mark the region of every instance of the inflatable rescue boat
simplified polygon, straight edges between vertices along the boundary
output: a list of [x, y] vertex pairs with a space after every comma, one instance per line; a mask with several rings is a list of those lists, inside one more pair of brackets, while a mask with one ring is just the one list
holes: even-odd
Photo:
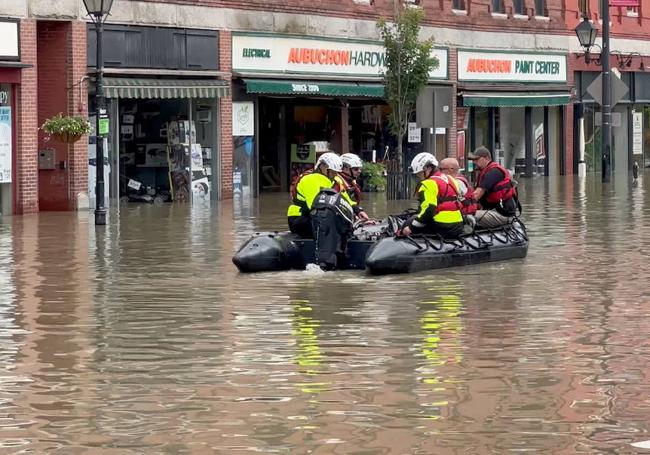
[[[455, 240], [446, 240], [436, 236], [393, 236], [402, 221], [396, 217], [391, 217], [377, 225], [357, 227], [348, 242], [345, 254], [339, 258], [338, 269], [346, 269], [367, 270], [372, 274], [406, 273], [525, 257], [528, 249], [528, 238], [524, 224], [518, 220], [496, 229], [486, 230], [478, 230], [471, 234], [466, 234]], [[309, 264], [315, 262], [315, 246], [313, 240], [302, 239], [289, 232], [261, 232], [255, 234], [243, 244], [233, 258], [233, 262], [243, 273], [297, 269], [302, 270]]]

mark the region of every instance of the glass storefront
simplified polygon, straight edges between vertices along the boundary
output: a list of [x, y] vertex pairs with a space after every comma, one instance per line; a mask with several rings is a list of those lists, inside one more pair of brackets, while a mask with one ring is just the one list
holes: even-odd
[[643, 147], [642, 151], [643, 159], [643, 163], [639, 163], [639, 166], [646, 168], [650, 168], [650, 106], [644, 106], [636, 111], [640, 111], [643, 115], [643, 123], [642, 127], [643, 135]]
[[[109, 100], [109, 111], [111, 115], [111, 133], [107, 139], [108, 150], [106, 154], [108, 161], [107, 180], [111, 199], [126, 202], [160, 203], [165, 202], [200, 202], [218, 198], [220, 164], [218, 160], [217, 100], [212, 98], [200, 99], [173, 98], [169, 99], [145, 99], [121, 98]], [[91, 149], [95, 145], [91, 138]]]
[[[382, 160], [386, 146], [394, 150], [394, 140], [388, 131], [387, 124], [388, 107], [380, 100], [350, 100], [307, 98], [297, 98], [290, 100], [260, 96], [258, 100], [260, 131], [259, 154], [259, 187], [261, 191], [287, 191], [292, 180], [306, 169], [312, 168], [317, 154], [328, 150], [340, 154], [348, 151], [358, 154], [364, 161]], [[243, 140], [240, 147], [245, 147]]]
[[[631, 106], [627, 105], [619, 105], [614, 108], [612, 112], [612, 151], [611, 155], [612, 163], [612, 171], [626, 173], [628, 169], [628, 162], [629, 148], [631, 144], [629, 140], [629, 117], [631, 114]], [[602, 169], [602, 150], [601, 115], [599, 106], [594, 104], [584, 104], [584, 121], [585, 129], [584, 133], [585, 141], [585, 153], [584, 158], [588, 172], [600, 173]]]
[[13, 210], [13, 193], [12, 189], [13, 171], [13, 139], [14, 115], [12, 111], [12, 86], [9, 84], [0, 84], [0, 214], [11, 215]]
[[[493, 152], [494, 159], [506, 168], [514, 170], [517, 176], [525, 175], [526, 153], [526, 110], [530, 109], [532, 128], [532, 148], [529, 154], [532, 160], [533, 175], [559, 175], [561, 171], [561, 163], [564, 151], [562, 144], [562, 106], [548, 106], [546, 107], [496, 107], [492, 108], [480, 107], [472, 107], [470, 113], [473, 122], [470, 133], [474, 135], [471, 141], [466, 141], [466, 152], [471, 151], [471, 147], [485, 146]], [[490, 121], [494, 129], [494, 143], [492, 148], [490, 141], [491, 132]]]

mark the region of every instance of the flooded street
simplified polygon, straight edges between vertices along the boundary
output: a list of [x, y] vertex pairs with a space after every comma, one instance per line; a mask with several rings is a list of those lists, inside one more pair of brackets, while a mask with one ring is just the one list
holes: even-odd
[[[96, 231], [90, 214], [52, 213], [4, 219], [0, 236], [0, 454], [210, 454], [215, 453], [354, 454], [601, 454], [649, 453], [630, 444], [650, 439], [650, 262], [647, 255], [650, 241], [650, 176], [643, 182], [618, 181], [603, 188], [597, 177], [581, 182], [576, 178], [540, 179], [521, 183], [522, 203], [531, 241], [527, 259], [415, 274], [372, 278], [360, 272], [285, 272], [240, 276], [230, 259], [240, 244], [257, 230], [285, 229], [287, 194], [269, 194], [251, 204], [235, 199], [214, 208], [130, 204], [111, 214], [110, 226]], [[379, 216], [405, 208], [404, 202], [387, 204], [375, 195], [366, 205], [369, 212]]]

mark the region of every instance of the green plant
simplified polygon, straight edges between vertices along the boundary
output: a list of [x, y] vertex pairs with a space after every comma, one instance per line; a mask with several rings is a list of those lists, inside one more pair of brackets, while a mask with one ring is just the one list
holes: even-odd
[[394, 2], [394, 22], [390, 23], [382, 17], [377, 23], [377, 27], [383, 40], [385, 52], [385, 62], [386, 68], [383, 75], [383, 79], [385, 90], [385, 98], [391, 109], [389, 120], [390, 129], [397, 140], [397, 158], [400, 169], [403, 169], [403, 141], [408, 129], [408, 123], [413, 113], [418, 96], [427, 83], [430, 71], [436, 69], [439, 64], [438, 60], [432, 56], [433, 40], [429, 39], [420, 42], [420, 25], [424, 18], [424, 11], [420, 8], [414, 8], [407, 6], [400, 6], [401, 2]]
[[386, 190], [386, 169], [383, 163], [364, 162], [361, 174], [364, 182], [364, 186], [367, 191], [376, 191], [381, 192]]
[[79, 137], [86, 134], [89, 134], [91, 130], [91, 126], [86, 118], [79, 116], [64, 116], [60, 113], [46, 120], [41, 127], [42, 130], [49, 134], [57, 136], [64, 136]]

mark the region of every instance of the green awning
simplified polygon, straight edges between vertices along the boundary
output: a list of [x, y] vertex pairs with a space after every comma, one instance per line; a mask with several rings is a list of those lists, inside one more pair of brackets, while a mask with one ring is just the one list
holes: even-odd
[[226, 96], [230, 93], [230, 89], [229, 85], [226, 81], [214, 79], [157, 79], [135, 78], [109, 78], [104, 78], [104, 93], [107, 98], [141, 98], [145, 99], [160, 98], [217, 98]]
[[490, 107], [518, 107], [551, 106], [556, 106], [569, 104], [570, 100], [570, 94], [562, 92], [468, 92], [462, 93], [463, 106]]
[[341, 97], [358, 97], [383, 98], [384, 94], [384, 88], [382, 84], [377, 84], [350, 82], [331, 82], [315, 81], [293, 80], [272, 80], [244, 79], [248, 93], [261, 94], [290, 95], [326, 96]]

